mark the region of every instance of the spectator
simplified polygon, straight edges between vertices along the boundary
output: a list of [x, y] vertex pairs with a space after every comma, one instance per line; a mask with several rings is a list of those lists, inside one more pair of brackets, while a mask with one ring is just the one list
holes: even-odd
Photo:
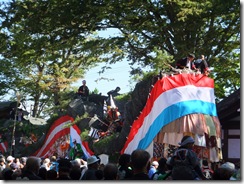
[[10, 155], [10, 156], [7, 157], [6, 162], [7, 160], [6, 168], [7, 168], [11, 169], [10, 165], [12, 164], [15, 158]]
[[63, 158], [59, 160], [58, 163], [59, 163], [58, 168], [58, 178], [56, 179], [61, 180], [71, 180], [70, 176], [70, 172], [72, 167], [72, 164], [69, 159], [63, 159]]
[[42, 180], [42, 178], [38, 176], [39, 172], [40, 165], [41, 161], [41, 159], [37, 157], [28, 157], [27, 159], [25, 168], [22, 173], [21, 176], [16, 178], [16, 180]]
[[196, 68], [193, 61], [194, 61], [195, 55], [190, 53], [189, 55], [188, 53], [188, 56], [177, 61], [176, 64], [176, 68], [181, 69], [187, 68], [190, 69], [196, 69]]
[[112, 163], [107, 163], [109, 164], [106, 164], [103, 171], [104, 175], [104, 180], [117, 180], [118, 178], [118, 167], [117, 165]]
[[231, 176], [233, 176], [234, 175], [236, 171], [235, 166], [233, 163], [229, 162], [226, 162], [224, 163], [218, 168], [214, 171], [212, 178], [214, 180], [230, 180]]
[[102, 178], [98, 178], [96, 174], [97, 170], [98, 171], [100, 159], [99, 159], [94, 155], [90, 157], [87, 160], [87, 164], [88, 168], [85, 172], [81, 179], [84, 180], [97, 180]]
[[172, 175], [171, 175], [173, 180], [195, 180], [206, 179], [203, 174], [201, 169], [199, 160], [197, 157], [196, 153], [192, 150], [194, 143], [194, 139], [190, 136], [184, 136], [181, 141], [180, 146], [179, 148], [175, 150], [173, 157], [171, 157], [170, 163], [173, 167], [172, 171]]
[[138, 150], [134, 150], [131, 155], [131, 164], [133, 171], [133, 176], [127, 179], [130, 180], [149, 180], [149, 178], [148, 173], [150, 165], [150, 155], [147, 151], [140, 149], [136, 149]]
[[216, 169], [215, 169], [213, 174], [212, 176], [212, 180], [230, 180], [231, 175], [229, 171], [224, 168], [218, 168]]
[[74, 166], [71, 168], [70, 175], [71, 180], [79, 180], [81, 176], [81, 168], [79, 168], [75, 166], [74, 168]]
[[47, 170], [50, 170], [51, 164], [51, 162], [49, 158], [46, 158], [43, 160], [43, 164], [41, 166], [42, 169], [43, 167]]
[[153, 161], [151, 164], [148, 174], [149, 178], [151, 179], [153, 174], [156, 172], [159, 165], [158, 161]]
[[129, 154], [124, 154], [120, 155], [118, 163], [119, 165], [118, 170], [119, 168], [118, 173], [119, 180], [121, 180], [132, 177], [133, 176], [133, 172], [131, 166], [130, 168], [130, 163], [131, 155]]
[[84, 80], [83, 79], [82, 84], [79, 88], [77, 94], [78, 92], [78, 94], [83, 100], [87, 101], [88, 100], [89, 90], [89, 89], [86, 84], [86, 80]]
[[46, 180], [57, 180], [57, 172], [53, 169], [51, 169], [47, 171], [46, 176]]
[[23, 169], [25, 167], [26, 163], [27, 157], [21, 157], [20, 160], [20, 169]]
[[4, 157], [1, 157], [0, 160], [0, 172], [2, 172], [4, 170], [6, 166]]
[[51, 164], [50, 169], [55, 170], [57, 172], [58, 172], [58, 168], [59, 162], [58, 164], [56, 156], [51, 156], [50, 160]]
[[167, 164], [167, 160], [168, 159], [162, 158], [158, 161], [159, 165], [156, 172], [154, 173], [150, 179], [155, 180], [166, 180], [167, 178], [171, 173], [172, 172], [168, 172]]
[[46, 176], [47, 170], [45, 167], [40, 167], [38, 174], [38, 176], [42, 178], [42, 180], [46, 180]]

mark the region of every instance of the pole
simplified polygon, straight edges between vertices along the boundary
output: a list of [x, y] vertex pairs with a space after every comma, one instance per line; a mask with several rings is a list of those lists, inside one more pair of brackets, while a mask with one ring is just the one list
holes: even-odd
[[20, 101], [20, 94], [17, 90], [16, 95], [17, 99], [17, 103], [15, 111], [15, 115], [13, 128], [12, 137], [12, 141], [10, 153], [13, 157], [14, 156], [15, 150], [15, 133], [17, 118], [18, 112], [18, 108]]

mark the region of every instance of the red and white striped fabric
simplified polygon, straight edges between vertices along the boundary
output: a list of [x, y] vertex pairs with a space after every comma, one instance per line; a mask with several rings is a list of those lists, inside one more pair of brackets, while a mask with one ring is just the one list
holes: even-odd
[[5, 142], [1, 142], [0, 145], [0, 149], [2, 153], [3, 153], [7, 152], [8, 147], [8, 143], [6, 140]]
[[43, 146], [37, 151], [33, 154], [33, 156], [42, 157], [46, 157], [48, 156], [50, 151], [51, 151], [51, 146], [55, 143], [57, 139], [68, 134], [70, 134], [70, 127], [64, 126], [68, 123], [70, 123], [74, 121], [75, 120], [71, 117], [67, 115], [61, 117], [55, 121], [49, 130], [47, 135], [46, 136]]

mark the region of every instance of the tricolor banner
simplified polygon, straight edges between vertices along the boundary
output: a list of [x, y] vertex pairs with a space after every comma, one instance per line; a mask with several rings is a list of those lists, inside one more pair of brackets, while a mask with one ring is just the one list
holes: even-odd
[[88, 142], [82, 141], [80, 136], [81, 132], [77, 125], [72, 125], [74, 126], [70, 127], [70, 146], [73, 147], [74, 145], [73, 143], [75, 138], [76, 142], [76, 143], [80, 144], [85, 157], [86, 158], [90, 157], [90, 156], [94, 155], [94, 152], [91, 150], [90, 149], [88, 145]]
[[215, 101], [214, 90], [214, 80], [208, 77], [203, 75], [185, 74], [177, 74], [179, 75], [168, 76], [161, 79], [157, 81], [151, 91], [145, 106], [137, 120], [133, 122], [128, 138], [122, 150], [121, 149], [121, 154], [126, 153], [130, 154], [136, 149], [146, 149], [151, 143], [162, 127], [177, 119], [181, 117], [189, 114], [196, 113], [207, 114], [213, 116], [217, 116]]
[[[37, 151], [33, 154], [33, 156], [42, 157], [49, 157], [53, 155], [54, 153], [59, 155], [61, 157], [66, 157], [67, 155], [68, 148], [70, 146], [72, 147], [73, 141], [75, 138], [77, 143], [81, 144], [82, 149], [85, 157], [89, 157], [94, 154], [89, 148], [88, 143], [83, 141], [82, 141], [80, 136], [81, 132], [77, 125], [72, 125], [71, 127], [67, 126], [67, 124], [72, 122], [75, 120], [73, 118], [67, 115], [61, 117], [55, 121], [49, 130], [47, 135], [46, 136], [43, 146]], [[61, 147], [63, 143], [69, 146], [66, 148], [65, 146]]]

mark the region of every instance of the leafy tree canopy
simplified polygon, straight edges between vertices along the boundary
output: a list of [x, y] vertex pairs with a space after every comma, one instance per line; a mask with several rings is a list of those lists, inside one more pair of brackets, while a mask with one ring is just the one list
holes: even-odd
[[[211, 77], [214, 77], [217, 101], [240, 87], [240, 2], [236, 0], [217, 1], [203, 0], [161, 0], [114, 1], [108, 0], [90, 1], [68, 0], [55, 0], [51, 1], [41, 0], [37, 1], [29, 0], [17, 0], [2, 4], [0, 10], [1, 17], [0, 22], [1, 30], [0, 34], [1, 44], [1, 69], [0, 73], [1, 83], [0, 96], [10, 89], [22, 91], [26, 97], [34, 101], [34, 114], [39, 115], [44, 106], [51, 106], [60, 104], [60, 96], [66, 89], [70, 88], [70, 84], [83, 76], [87, 70], [102, 62], [110, 64], [123, 61], [125, 57], [132, 66], [136, 63], [142, 67], [132, 69], [132, 74], [141, 73], [140, 68], [150, 65], [155, 71], [167, 67], [166, 63], [173, 65], [175, 61], [191, 52], [198, 56], [202, 54], [207, 55], [207, 60], [212, 69]], [[111, 28], [116, 29], [121, 33], [117, 36], [105, 38], [100, 37], [97, 32]]]

